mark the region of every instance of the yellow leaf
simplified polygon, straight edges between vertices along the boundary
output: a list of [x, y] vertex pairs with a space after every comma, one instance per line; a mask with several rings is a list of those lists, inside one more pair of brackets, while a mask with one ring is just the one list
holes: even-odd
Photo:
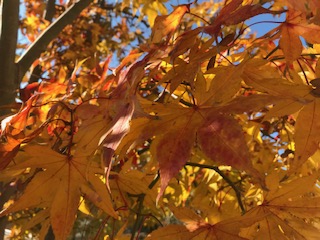
[[[275, 96], [279, 96], [284, 98], [287, 97], [293, 98], [293, 99], [302, 103], [306, 103], [311, 99], [309, 94], [313, 87], [302, 84], [294, 83], [280, 77], [271, 66], [266, 62], [262, 60], [253, 59], [248, 62], [242, 75], [241, 76], [247, 85], [254, 87], [254, 89], [258, 91], [267, 93]], [[279, 100], [279, 98], [274, 100]]]
[[85, 214], [88, 215], [92, 215], [90, 212], [90, 210], [87, 205], [84, 199], [83, 198], [82, 196], [80, 199], [79, 211], [80, 211]]
[[148, 239], [167, 240], [177, 239], [178, 240], [186, 240], [184, 239], [193, 240], [219, 240], [223, 239], [230, 240], [244, 240], [245, 238], [240, 237], [238, 234], [241, 228], [249, 226], [256, 221], [261, 219], [264, 215], [263, 214], [252, 217], [237, 217], [222, 221], [212, 225], [207, 223], [195, 216], [195, 221], [189, 218], [196, 214], [192, 214], [190, 209], [185, 209], [187, 213], [183, 213], [183, 208], [178, 208], [180, 209], [176, 209], [177, 214], [183, 219], [187, 219], [187, 226], [173, 225], [169, 225], [152, 232]]
[[312, 156], [319, 147], [320, 139], [319, 133], [320, 125], [320, 100], [316, 97], [315, 100], [307, 105], [300, 111], [296, 121], [294, 138], [295, 142], [295, 158], [294, 162], [290, 166], [290, 171], [295, 171], [311, 156]]
[[157, 16], [159, 10], [161, 14], [166, 14], [167, 12], [167, 10], [163, 3], [157, 0], [158, 1], [151, 0], [147, 0], [142, 9], [141, 10], [142, 13], [148, 17], [148, 20], [150, 27], [153, 27], [154, 21]]
[[240, 76], [244, 68], [244, 63], [237, 66], [232, 66], [234, 65], [224, 67], [224, 66], [212, 68], [204, 74], [214, 74], [214, 77], [211, 82], [209, 89], [207, 93], [205, 93], [208, 97], [206, 104], [218, 103], [219, 104], [227, 102], [231, 100], [234, 96], [240, 89], [242, 80]]
[[[320, 216], [320, 208], [319, 197], [313, 197], [310, 193], [315, 192], [315, 183], [318, 176], [315, 175], [295, 179], [285, 183], [276, 183], [278, 187], [273, 186], [272, 192], [266, 192], [264, 201], [261, 205], [254, 208], [243, 216], [249, 219], [251, 218], [256, 218], [256, 222], [251, 226], [247, 228], [243, 228], [240, 234], [242, 236], [251, 239], [288, 239], [317, 239], [320, 228], [316, 223], [320, 222], [315, 218]], [[269, 179], [266, 183], [276, 182], [275, 175], [273, 180]]]
[[279, 43], [280, 46], [284, 53], [285, 58], [288, 63], [291, 63], [300, 57], [303, 48], [299, 36], [296, 32], [294, 27], [291, 25], [287, 24], [283, 24], [281, 28], [281, 37]]
[[56, 189], [52, 203], [50, 207], [50, 218], [52, 227], [54, 234], [57, 239], [67, 239], [73, 227], [76, 218], [76, 214], [78, 209], [80, 197], [80, 190], [78, 185], [81, 180], [82, 176], [80, 176], [76, 168], [69, 167], [66, 165], [61, 166], [61, 170], [55, 169], [58, 171], [55, 176], [51, 176], [54, 178], [56, 177], [58, 178], [55, 185], [47, 186], [45, 187], [51, 188], [55, 187]]
[[87, 157], [80, 156], [76, 155], [72, 157], [59, 154], [52, 150], [48, 146], [28, 145], [23, 150], [29, 155], [29, 159], [11, 168], [12, 170], [24, 168], [29, 165], [30, 167], [43, 169], [34, 176], [19, 199], [1, 213], [2, 216], [6, 214], [29, 208], [44, 208], [43, 212], [48, 210], [48, 215], [55, 235], [57, 239], [66, 239], [72, 229], [76, 216], [79, 205], [80, 196], [86, 197], [86, 192], [82, 191], [84, 185], [98, 196], [95, 198], [101, 200], [92, 202], [103, 209], [108, 214], [115, 218], [118, 216], [114, 209], [106, 187], [102, 182], [95, 174], [99, 168], [97, 163], [89, 163]]
[[265, 120], [270, 119], [273, 117], [279, 117], [289, 115], [295, 113], [301, 109], [304, 105], [300, 102], [298, 102], [294, 99], [282, 99], [284, 100], [280, 101], [273, 107], [268, 111], [264, 117]]
[[205, 223], [202, 218], [193, 211], [191, 209], [184, 207], [176, 207], [173, 205], [168, 206], [175, 216], [177, 218], [182, 222], [186, 224], [187, 229], [191, 231], [195, 230], [200, 225]]

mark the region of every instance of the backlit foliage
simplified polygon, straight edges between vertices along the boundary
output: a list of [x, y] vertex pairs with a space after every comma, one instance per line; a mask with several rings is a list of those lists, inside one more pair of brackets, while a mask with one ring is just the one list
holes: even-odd
[[[320, 3], [316, 0], [244, 0], [202, 1], [172, 6], [167, 2], [140, 0], [111, 3], [96, 0], [87, 8], [50, 43], [24, 77], [17, 101], [21, 107], [2, 121], [0, 179], [4, 184], [16, 186], [17, 190], [4, 205], [0, 216], [8, 217], [12, 238], [30, 235], [42, 239], [52, 230], [57, 239], [66, 239], [71, 236], [87, 239], [299, 239], [318, 239], [320, 228], [319, 150], [320, 136]], [[26, 12], [21, 20], [22, 43], [18, 45], [18, 53], [37, 39], [44, 30], [68, 8], [73, 1], [56, 1], [56, 8], [52, 19], [44, 19], [45, 0], [24, 0]], [[259, 15], [269, 15], [274, 28], [257, 38], [248, 25], [248, 20]], [[32, 75], [37, 67], [37, 76]]]

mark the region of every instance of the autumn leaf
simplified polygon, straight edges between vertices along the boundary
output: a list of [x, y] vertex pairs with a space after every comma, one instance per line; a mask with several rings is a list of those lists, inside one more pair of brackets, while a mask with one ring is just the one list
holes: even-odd
[[154, 25], [152, 30], [151, 41], [153, 43], [160, 43], [163, 39], [165, 36], [167, 40], [168, 41], [176, 29], [179, 25], [182, 18], [186, 12], [189, 12], [190, 8], [190, 4], [186, 4], [184, 5], [180, 5], [175, 8], [173, 12], [168, 15], [160, 16], [156, 17]]
[[107, 132], [104, 136], [101, 137], [101, 138], [103, 145], [103, 162], [106, 170], [107, 186], [109, 186], [108, 179], [111, 169], [111, 160], [117, 148], [120, 144], [121, 141], [128, 132], [130, 127], [129, 123], [132, 117], [133, 111], [134, 109], [133, 104], [128, 103], [127, 105], [123, 107], [123, 108], [115, 118], [116, 120], [115, 124], [112, 126], [112, 130]]
[[275, 106], [274, 106], [265, 114], [264, 119], [270, 119], [273, 117], [280, 116], [284, 116], [288, 115], [293, 114], [299, 111], [304, 105], [302, 102], [299, 102], [293, 99], [283, 99], [282, 101], [278, 101]]
[[0, 166], [0, 170], [2, 170], [6, 168], [14, 158], [18, 152], [20, 147], [20, 141], [18, 141], [12, 138], [8, 138], [6, 142], [5, 143], [1, 142], [0, 145], [0, 153], [1, 159]]
[[176, 59], [178, 56], [184, 53], [188, 50], [194, 46], [197, 40], [197, 36], [201, 31], [203, 29], [199, 28], [198, 28], [191, 30], [187, 31], [180, 35], [179, 35], [175, 41], [174, 47], [173, 48], [169, 54], [172, 60]]
[[[244, 68], [244, 63], [237, 66], [232, 66], [234, 65], [224, 67], [224, 66], [213, 68], [206, 71], [204, 76], [209, 76], [208, 79], [210, 79], [210, 75], [214, 73], [214, 76], [210, 83], [210, 87], [206, 93], [207, 99], [204, 104], [211, 104], [213, 103], [218, 104], [222, 104], [227, 102], [231, 100], [240, 89], [241, 85], [241, 80], [240, 76]], [[201, 104], [203, 103], [198, 103]]]
[[[2, 216], [11, 213], [29, 208], [38, 208], [49, 209], [48, 213], [50, 217], [51, 224], [56, 237], [60, 239], [67, 239], [75, 221], [81, 195], [85, 197], [88, 196], [91, 201], [117, 219], [117, 215], [113, 208], [107, 189], [103, 187], [103, 183], [99, 180], [95, 174], [99, 169], [96, 164], [88, 165], [86, 156], [74, 156], [70, 158], [55, 152], [46, 146], [30, 145], [23, 150], [29, 155], [27, 160], [7, 170], [10, 171], [17, 169], [22, 169], [27, 167], [40, 168], [44, 168], [34, 176], [22, 195], [15, 203], [0, 213]], [[91, 197], [90, 192], [94, 191], [97, 196], [95, 199]]]
[[195, 134], [195, 130], [186, 126], [173, 131], [172, 131], [164, 135], [157, 141], [156, 146], [156, 152], [155, 159], [159, 162], [159, 166], [161, 182], [160, 191], [157, 198], [157, 203], [163, 194], [165, 189], [169, 183], [172, 178], [176, 176], [188, 160], [190, 156], [192, 147], [194, 142]]
[[[274, 96], [278, 96], [282, 98], [288, 98], [300, 103], [303, 104], [311, 100], [310, 93], [312, 89], [309, 85], [294, 83], [286, 79], [277, 77], [277, 73], [275, 71], [268, 63], [263, 60], [252, 60], [247, 62], [244, 70], [241, 76], [247, 85], [252, 87], [256, 90], [260, 92], [267, 93]], [[287, 91], [289, 87], [290, 91]]]
[[211, 26], [205, 27], [205, 31], [210, 34], [213, 35], [217, 35], [220, 30], [222, 24], [223, 25], [227, 25], [225, 26], [234, 25], [243, 22], [248, 19], [256, 15], [269, 13], [270, 14], [279, 14], [283, 12], [284, 11], [272, 11], [268, 9], [264, 8], [260, 5], [259, 4], [255, 5], [243, 5], [243, 0], [232, 0], [222, 8], [215, 20], [213, 22]]
[[255, 16], [262, 14], [280, 14], [284, 11], [272, 11], [261, 6], [262, 5], [257, 4], [255, 5], [245, 5], [241, 7], [235, 11], [231, 14], [228, 14], [224, 21], [224, 24], [229, 25], [234, 25], [243, 22], [248, 19]]
[[[0, 231], [11, 229], [11, 238], [47, 238], [66, 239], [80, 236], [84, 239], [219, 239], [319, 239], [319, 165], [319, 87], [318, 80], [320, 72], [320, 6], [317, 0], [245, 0], [201, 1], [170, 7], [170, 2], [162, 0], [123, 1], [123, 3], [87, 0], [75, 1], [57, 1], [15, 0], [0, 5], [3, 28], [0, 34], [0, 113], [9, 114], [1, 117], [0, 156], [0, 194], [1, 218]], [[32, 40], [33, 44], [14, 39], [17, 32]], [[259, 27], [268, 22], [271, 30], [264, 34]], [[281, 16], [286, 12], [286, 19], [282, 22], [270, 18]], [[271, 21], [261, 21], [266, 13]], [[252, 26], [257, 26], [259, 31], [254, 34]]]
[[296, 0], [277, 0], [277, 2], [283, 3], [283, 4], [288, 6], [288, 7], [293, 9], [298, 10], [301, 12], [305, 13], [308, 11], [316, 11], [317, 7], [319, 7], [320, 6], [318, 1], [314, 0], [309, 0], [302, 2], [304, 1]]
[[197, 62], [192, 62], [188, 63], [184, 61], [177, 59], [175, 62], [176, 65], [173, 66], [161, 80], [161, 82], [169, 82], [170, 80], [170, 92], [173, 93], [181, 83], [182, 81], [191, 85], [192, 87], [194, 84], [194, 80], [196, 75], [200, 68], [200, 64], [197, 64]]
[[[243, 228], [240, 235], [245, 238], [254, 239], [263, 237], [264, 238], [272, 239], [275, 237], [278, 239], [288, 238], [303, 239], [317, 239], [319, 231], [319, 226], [312, 224], [310, 220], [319, 216], [319, 196], [308, 198], [307, 195], [315, 191], [316, 176], [313, 175], [292, 180], [275, 188], [274, 186], [266, 186], [274, 189], [270, 193], [266, 192], [264, 202], [259, 206], [249, 211], [244, 217], [251, 218], [257, 218], [258, 221], [249, 228]], [[261, 216], [261, 220], [258, 220], [258, 216]], [[274, 175], [273, 178], [278, 176]]]
[[193, 231], [202, 225], [206, 225], [205, 221], [198, 215], [193, 211], [191, 209], [184, 207], [176, 207], [172, 205], [169, 206], [169, 207], [172, 212], [177, 219], [185, 224], [187, 229], [190, 231]]
[[281, 37], [279, 43], [280, 46], [284, 53], [285, 58], [288, 63], [291, 63], [299, 58], [303, 48], [302, 45], [301, 41], [294, 27], [290, 24], [283, 24], [281, 28]]
[[150, 180], [146, 174], [145, 174], [135, 170], [130, 171], [126, 171], [122, 170], [119, 174], [112, 173], [112, 179], [113, 179], [110, 184], [112, 184], [114, 188], [112, 189], [111, 187], [111, 192], [117, 190], [123, 192], [121, 193], [126, 193], [136, 195], [144, 195], [146, 205], [151, 208], [155, 208], [156, 204], [156, 197], [158, 193], [158, 192], [156, 188], [149, 189], [149, 184], [151, 183], [152, 177]]
[[300, 111], [296, 121], [296, 130], [294, 135], [295, 145], [295, 159], [291, 166], [291, 171], [296, 171], [308, 158], [312, 156], [319, 147], [320, 140], [319, 136], [318, 131], [320, 124], [318, 120], [320, 116], [319, 112], [320, 102], [317, 97], [314, 101], [308, 104]]
[[243, 133], [242, 129], [235, 119], [221, 114], [217, 114], [213, 116], [205, 121], [202, 126], [198, 129], [197, 134], [198, 141], [203, 152], [210, 158], [216, 162], [223, 165], [229, 165], [233, 167], [238, 169], [247, 171], [255, 176], [259, 176], [258, 172], [254, 169], [250, 159], [250, 156]]
[[284, 53], [285, 58], [287, 62], [291, 63], [300, 57], [303, 47], [299, 36], [302, 36], [307, 42], [312, 43], [318, 43], [320, 42], [319, 38], [320, 36], [319, 32], [320, 26], [313, 23], [308, 23], [308, 20], [302, 15], [300, 11], [294, 10], [290, 8], [287, 14], [286, 22], [281, 25], [281, 36], [279, 44]]
[[[208, 224], [190, 209], [181, 207], [179, 208], [171, 207], [175, 216], [185, 224], [185, 226], [177, 225], [169, 225], [154, 231], [150, 235], [147, 239], [157, 239], [161, 240], [178, 239], [186, 239], [190, 240], [203, 239], [216, 239], [214, 240], [225, 239], [229, 240], [236, 239], [241, 240], [248, 239], [242, 237], [238, 235], [239, 230], [243, 227], [248, 226], [258, 219], [254, 218], [247, 218], [239, 217], [233, 218], [213, 224]], [[263, 216], [262, 214], [260, 218]]]
[[[33, 96], [22, 106], [19, 112], [15, 114], [5, 118], [1, 123], [1, 133], [0, 152], [1, 159], [0, 166], [0, 170], [1, 170], [8, 166], [18, 152], [21, 144], [29, 142], [38, 136], [43, 130], [46, 124], [47, 123], [43, 123], [38, 125], [34, 122], [36, 122], [36, 114], [33, 108], [32, 109], [32, 104], [37, 100], [37, 96]], [[31, 114], [34, 117], [30, 117]]]

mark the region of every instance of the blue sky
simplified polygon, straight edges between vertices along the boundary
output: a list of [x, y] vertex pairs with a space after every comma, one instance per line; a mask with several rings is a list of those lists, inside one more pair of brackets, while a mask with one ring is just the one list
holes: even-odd
[[[281, 16], [276, 17], [271, 14], [263, 14], [256, 17], [254, 17], [244, 22], [248, 25], [254, 24], [250, 27], [251, 32], [256, 32], [258, 38], [259, 37], [263, 35], [272, 29], [278, 26], [280, 24], [270, 22], [283, 22], [285, 19], [285, 14], [281, 14]], [[184, 4], [189, 3], [194, 1], [186, 0], [172, 0], [174, 1], [169, 1], [165, 4], [167, 7], [169, 12], [173, 11], [171, 5], [175, 6], [180, 4]], [[20, 31], [19, 32], [19, 43], [29, 43], [27, 39], [22, 35]], [[25, 11], [25, 7], [23, 3], [20, 6], [20, 16], [23, 16]], [[152, 32], [148, 30], [147, 29], [146, 34], [147, 35], [151, 33]], [[109, 3], [116, 2], [111, 0], [112, 1], [106, 1]], [[206, 0], [200, 0], [197, 2], [203, 2]], [[215, 0], [215, 2], [219, 2], [222, 0]], [[22, 51], [17, 54], [21, 54], [23, 50]], [[258, 23], [256, 24], [253, 23]]]

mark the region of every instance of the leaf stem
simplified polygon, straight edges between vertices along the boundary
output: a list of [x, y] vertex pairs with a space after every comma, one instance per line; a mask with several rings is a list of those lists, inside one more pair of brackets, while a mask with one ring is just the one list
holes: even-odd
[[[307, 56], [313, 57], [311, 56], [319, 56], [320, 54], [320, 53], [314, 53], [310, 54], [303, 54], [299, 55], [302, 57]], [[269, 60], [271, 61], [279, 60], [283, 60], [286, 58], [283, 56], [277, 56], [279, 57], [275, 57], [271, 59]]]
[[203, 164], [195, 163], [191, 162], [187, 162], [186, 165], [191, 166], [203, 168], [211, 169], [217, 172], [230, 186], [234, 191], [236, 195], [237, 200], [242, 213], [243, 215], [246, 211], [241, 198], [241, 192], [229, 178], [218, 168], [220, 167], [214, 166]]
[[267, 59], [275, 52], [281, 47], [277, 46], [276, 46], [271, 52], [267, 54], [268, 55], [263, 58], [266, 59]]
[[307, 76], [298, 58], [297, 61], [297, 62], [302, 72], [305, 79], [307, 85], [311, 85], [310, 84], [308, 80]]
[[[141, 213], [143, 212], [142, 211], [144, 199], [146, 195], [147, 194], [140, 194], [138, 197], [137, 201], [138, 203], [138, 209], [136, 213], [136, 220], [133, 227], [131, 236], [130, 240], [134, 240], [137, 231], [139, 231], [138, 234], [138, 236], [141, 230], [140, 227], [143, 223], [144, 219], [146, 215]], [[151, 189], [152, 189], [159, 179], [160, 178], [160, 174], [157, 174], [157, 175], [153, 181], [149, 184], [148, 188]]]

